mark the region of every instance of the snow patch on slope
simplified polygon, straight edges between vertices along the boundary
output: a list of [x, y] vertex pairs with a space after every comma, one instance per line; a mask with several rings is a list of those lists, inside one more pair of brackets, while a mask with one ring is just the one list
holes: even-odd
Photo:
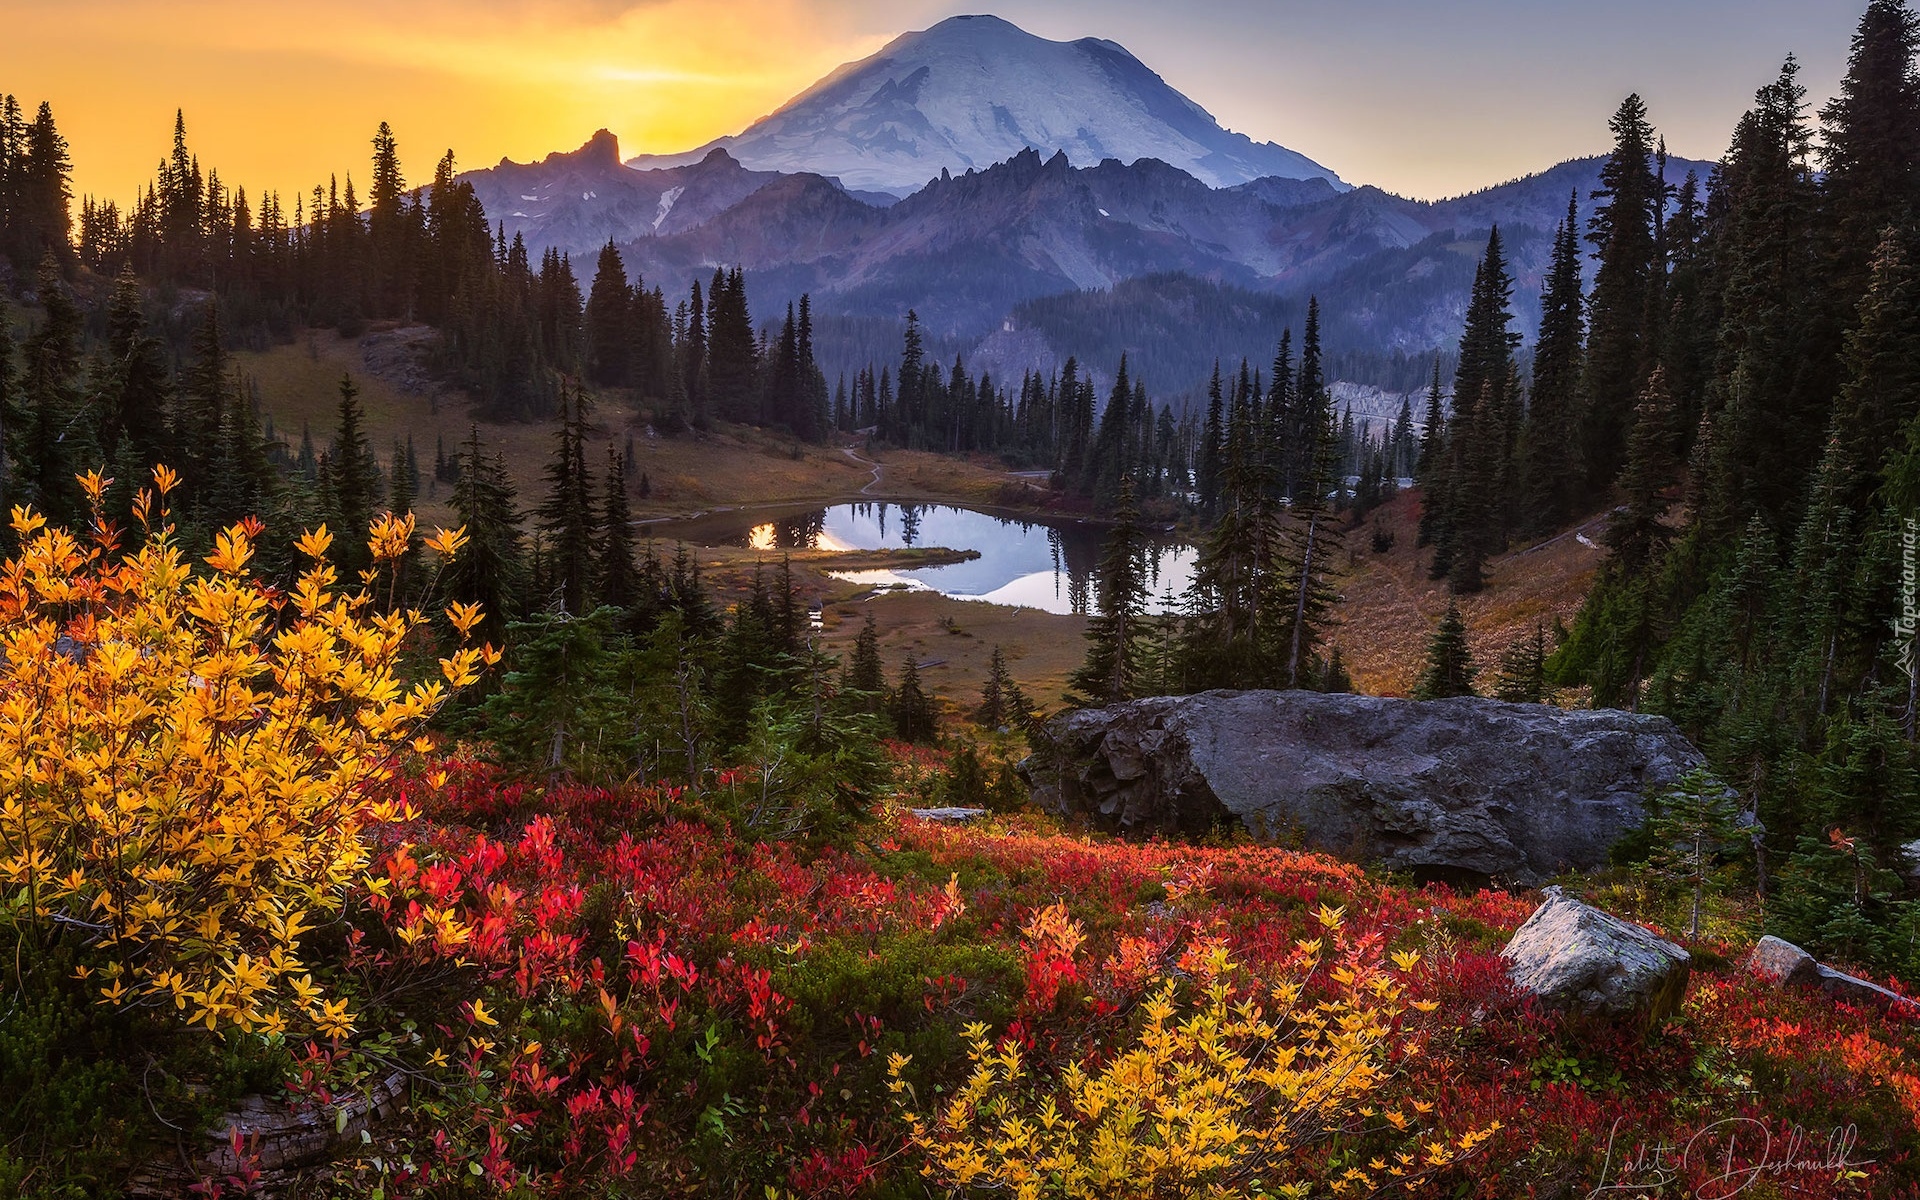
[[657, 235], [661, 226], [671, 212], [674, 205], [686, 190], [685, 185], [671, 187], [663, 193], [660, 198], [656, 215], [651, 224], [652, 229]]
[[845, 65], [751, 128], [683, 155], [639, 157], [629, 165], [661, 168], [696, 161], [714, 147], [723, 147], [748, 168], [835, 175], [851, 188], [908, 194], [942, 173], [985, 168], [1031, 148], [1046, 156], [1063, 150], [1075, 166], [1091, 166], [1111, 157], [1129, 163], [1148, 158], [1167, 162], [1218, 188], [1266, 177], [1321, 178], [1344, 190], [1336, 174], [1292, 150], [1231, 132], [1116, 43], [1096, 38], [1062, 43], [1036, 37], [995, 16], [958, 16], [896, 39], [871, 58]]

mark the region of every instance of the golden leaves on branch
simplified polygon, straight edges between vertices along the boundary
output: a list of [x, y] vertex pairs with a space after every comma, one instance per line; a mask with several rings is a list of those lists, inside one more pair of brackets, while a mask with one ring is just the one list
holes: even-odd
[[[250, 571], [262, 526], [251, 518], [218, 533], [202, 573], [184, 556], [164, 507], [178, 476], [163, 466], [132, 504], [143, 538], [127, 552], [101, 510], [110, 481], [93, 472], [80, 481], [93, 506], [93, 532], [86, 545], [26, 508], [12, 510], [20, 553], [0, 567], [0, 914], [43, 937], [56, 927], [82, 929], [107, 961], [88, 969], [106, 1003], [159, 1002], [204, 1026], [270, 1033], [298, 1026], [334, 1036], [352, 1029], [346, 1001], [323, 996], [300, 957], [300, 937], [334, 913], [365, 872], [369, 825], [412, 815], [382, 789], [397, 755], [452, 690], [472, 684], [497, 651], [464, 645], [440, 662], [442, 679], [409, 683], [400, 673], [401, 650], [427, 619], [417, 610], [376, 605], [370, 587], [343, 593], [325, 556], [334, 538], [324, 527], [303, 533], [295, 547], [308, 564], [283, 600]], [[414, 517], [386, 515], [373, 521], [368, 540], [377, 567], [390, 568], [412, 550]], [[444, 560], [459, 549], [465, 534], [442, 531], [426, 543]], [[447, 613], [463, 642], [481, 616], [471, 605]]]

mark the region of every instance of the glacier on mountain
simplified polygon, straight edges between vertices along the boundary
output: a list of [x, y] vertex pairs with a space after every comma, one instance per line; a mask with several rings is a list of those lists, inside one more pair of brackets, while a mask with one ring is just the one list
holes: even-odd
[[908, 195], [942, 174], [986, 169], [1030, 148], [1046, 156], [1062, 150], [1074, 166], [1152, 158], [1174, 165], [1213, 187], [1232, 186], [1267, 177], [1325, 180], [1338, 191], [1347, 187], [1334, 172], [1288, 148], [1230, 131], [1115, 42], [1094, 37], [1063, 43], [1037, 37], [996, 16], [951, 17], [926, 30], [904, 34], [867, 59], [845, 65], [740, 134], [721, 138], [684, 154], [635, 158], [629, 164], [646, 169], [696, 163], [718, 147], [752, 170], [815, 173], [838, 178], [848, 188]]

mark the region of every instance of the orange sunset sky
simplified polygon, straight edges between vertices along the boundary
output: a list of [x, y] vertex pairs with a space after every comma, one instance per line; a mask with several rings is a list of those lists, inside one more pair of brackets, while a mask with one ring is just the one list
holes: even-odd
[[[625, 154], [678, 151], [741, 129], [838, 64], [872, 53], [896, 34], [981, 5], [920, 0], [334, 0], [302, 4], [225, 0], [0, 0], [0, 88], [30, 106], [48, 100], [74, 151], [76, 192], [127, 201], [168, 148], [175, 106], [185, 108], [192, 148], [230, 184], [295, 193], [337, 171], [365, 178], [369, 137], [382, 118], [394, 124], [410, 181], [421, 182], [449, 146], [467, 169], [574, 147], [603, 125], [618, 134]], [[1626, 90], [1641, 90], [1676, 154], [1716, 158], [1736, 117], [1790, 49], [1800, 54], [1817, 104], [1836, 84], [1860, 4], [1852, 0], [1630, 0], [1484, 0], [1433, 5], [1429, 0], [1014, 0], [988, 9], [1046, 37], [1104, 36], [1119, 41], [1230, 127], [1293, 147], [1355, 181], [1423, 197], [1457, 194], [1606, 147], [1605, 120]]]

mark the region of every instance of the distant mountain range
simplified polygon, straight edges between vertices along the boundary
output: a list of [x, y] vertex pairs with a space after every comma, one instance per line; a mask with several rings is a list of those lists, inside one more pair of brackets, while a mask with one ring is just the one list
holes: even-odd
[[[619, 246], [630, 272], [676, 296], [720, 266], [743, 266], [758, 316], [769, 319], [804, 292], [829, 323], [820, 349], [830, 376], [863, 363], [912, 307], [942, 343], [1002, 373], [1052, 366], [1071, 353], [1109, 371], [1121, 352], [1159, 394], [1192, 393], [1215, 359], [1269, 358], [1280, 327], [1299, 324], [1309, 293], [1322, 299], [1329, 346], [1353, 381], [1402, 388], [1457, 337], [1475, 262], [1491, 225], [1501, 226], [1515, 275], [1518, 324], [1531, 334], [1553, 229], [1577, 195], [1581, 222], [1589, 217], [1601, 159], [1581, 159], [1464, 197], [1427, 203], [1343, 183], [1333, 173], [1286, 149], [1231, 134], [1110, 41], [1046, 42], [993, 17], [953, 18], [840, 70], [746, 132], [686, 156], [621, 160], [614, 137], [603, 129], [578, 150], [466, 174], [490, 216], [537, 251], [552, 245], [572, 255], [583, 278], [609, 239]], [[933, 163], [934, 176], [900, 199], [890, 189]], [[1709, 164], [1673, 160], [1668, 174], [1706, 173]]]

